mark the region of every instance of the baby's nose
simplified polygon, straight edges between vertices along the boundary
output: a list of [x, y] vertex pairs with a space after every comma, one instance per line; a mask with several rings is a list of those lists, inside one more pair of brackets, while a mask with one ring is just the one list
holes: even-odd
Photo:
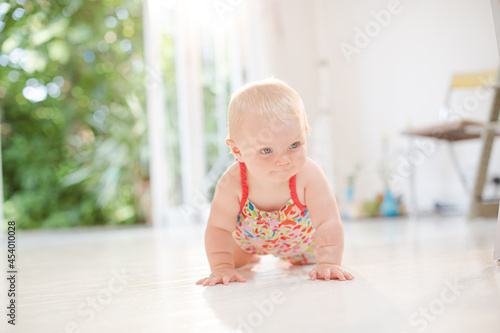
[[276, 165], [279, 166], [285, 166], [289, 164], [290, 164], [290, 160], [288, 156], [283, 156], [279, 157], [276, 161]]

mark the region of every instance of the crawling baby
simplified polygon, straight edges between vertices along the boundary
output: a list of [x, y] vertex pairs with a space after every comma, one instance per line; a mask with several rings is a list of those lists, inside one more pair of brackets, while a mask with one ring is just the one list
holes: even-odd
[[320, 279], [352, 280], [354, 276], [341, 268], [344, 244], [344, 232], [336, 201], [324, 173], [317, 163], [307, 157], [306, 135], [309, 129], [303, 103], [297, 92], [280, 80], [272, 78], [245, 85], [232, 95], [228, 111], [228, 136], [226, 143], [237, 159], [220, 178], [216, 188], [205, 233], [205, 247], [211, 270], [211, 275], [196, 282], [205, 286], [247, 281], [236, 268], [260, 260], [260, 255], [271, 254], [295, 264], [316, 264], [309, 273], [311, 280]]

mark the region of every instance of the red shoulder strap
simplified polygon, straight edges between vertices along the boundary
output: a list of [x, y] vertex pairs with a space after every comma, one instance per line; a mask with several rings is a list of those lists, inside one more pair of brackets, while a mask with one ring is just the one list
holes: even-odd
[[245, 163], [241, 162], [239, 162], [240, 166], [240, 174], [242, 189], [242, 197], [240, 203], [240, 209], [242, 210], [247, 199], [248, 195], [248, 189], [246, 173], [246, 167]]
[[297, 206], [303, 211], [307, 209], [307, 207], [302, 205], [298, 198], [296, 191], [296, 175], [294, 175], [290, 178], [289, 183], [289, 185], [291, 193], [291, 196], [296, 206]]

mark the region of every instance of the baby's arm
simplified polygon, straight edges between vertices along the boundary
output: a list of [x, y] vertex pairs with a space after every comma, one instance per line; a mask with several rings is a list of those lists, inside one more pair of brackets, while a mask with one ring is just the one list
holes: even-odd
[[234, 242], [232, 234], [235, 228], [240, 207], [234, 186], [230, 182], [230, 173], [225, 173], [217, 185], [211, 207], [210, 214], [205, 234], [205, 247], [207, 256], [212, 273], [210, 277], [199, 280], [196, 284], [210, 285], [212, 286], [218, 283], [222, 283], [226, 285], [230, 282], [246, 282], [245, 278], [235, 269], [233, 256]]
[[316, 247], [317, 265], [310, 271], [309, 275], [312, 280], [319, 278], [327, 280], [333, 279], [346, 280], [350, 280], [354, 278], [351, 274], [342, 270], [341, 267], [344, 245], [344, 232], [340, 216], [335, 198], [329, 186], [326, 176], [321, 168], [314, 162], [310, 160], [310, 168], [307, 174], [307, 179], [305, 195], [305, 199], [309, 212], [312, 224], [315, 228], [315, 234], [314, 238]]

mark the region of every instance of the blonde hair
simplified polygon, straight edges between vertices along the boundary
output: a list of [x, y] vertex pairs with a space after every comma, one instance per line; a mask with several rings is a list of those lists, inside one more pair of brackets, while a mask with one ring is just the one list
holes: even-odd
[[236, 134], [246, 119], [253, 118], [260, 118], [272, 120], [278, 120], [282, 122], [292, 119], [299, 119], [302, 123], [306, 131], [310, 134], [310, 129], [308, 124], [303, 102], [298, 93], [286, 83], [272, 77], [260, 81], [256, 81], [243, 86], [234, 93], [229, 104], [228, 113], [228, 138], [233, 139], [237, 136]]

